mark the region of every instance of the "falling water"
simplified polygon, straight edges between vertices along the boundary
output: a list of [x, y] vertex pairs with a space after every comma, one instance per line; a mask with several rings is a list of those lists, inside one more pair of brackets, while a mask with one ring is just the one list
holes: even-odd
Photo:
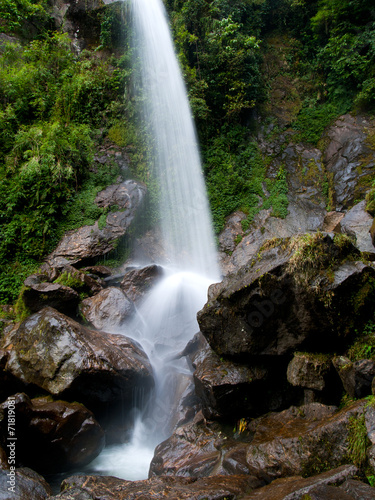
[[175, 421], [174, 414], [179, 398], [191, 381], [191, 373], [189, 365], [177, 355], [198, 330], [196, 314], [203, 306], [207, 299], [207, 289], [210, 284], [219, 280], [219, 273], [205, 187], [201, 167], [197, 139], [185, 88], [175, 53], [162, 0], [131, 0], [134, 23], [141, 64], [141, 77], [144, 103], [143, 116], [151, 127], [155, 162], [154, 168], [160, 190], [160, 216], [163, 241], [169, 264], [164, 278], [144, 300], [133, 323], [127, 328], [125, 333], [140, 342], [152, 363], [156, 385], [155, 393], [147, 408], [137, 421], [132, 441], [124, 446], [113, 447], [100, 456], [96, 463], [97, 470], [128, 479], [139, 479], [147, 477], [149, 464], [155, 446], [172, 432]]

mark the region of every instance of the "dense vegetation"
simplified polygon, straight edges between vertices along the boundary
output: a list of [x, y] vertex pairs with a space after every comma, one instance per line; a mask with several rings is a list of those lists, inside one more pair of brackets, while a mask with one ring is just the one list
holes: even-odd
[[[135, 118], [138, 97], [134, 91], [136, 84], [128, 41], [129, 31], [119, 4], [104, 7], [88, 17], [96, 36], [96, 44], [79, 53], [75, 52], [67, 35], [57, 30], [44, 0], [0, 0], [0, 30], [21, 40], [1, 41], [0, 53], [0, 302], [14, 301], [24, 277], [56, 244], [64, 230], [97, 220], [103, 212], [92, 203], [97, 191], [114, 180], [119, 173], [116, 165], [102, 169], [92, 161], [97, 147], [107, 140], [129, 149], [134, 175], [147, 181], [146, 149]], [[283, 70], [285, 78], [298, 82], [298, 104], [294, 109], [292, 122], [281, 126], [293, 126], [302, 141], [317, 143], [326, 125], [339, 114], [351, 110], [373, 111], [375, 106], [375, 14], [372, 0], [165, 0], [200, 137], [205, 171], [216, 232], [220, 231], [228, 214], [240, 207], [249, 216], [243, 223], [245, 230], [258, 210], [271, 207], [275, 215], [283, 217], [287, 214], [287, 185], [282, 167], [274, 179], [267, 179], [267, 163], [253, 138], [260, 121], [273, 120], [270, 106], [270, 83], [264, 61], [273, 41], [277, 40], [288, 57], [288, 67]], [[266, 185], [269, 196], [265, 197], [262, 185]]]

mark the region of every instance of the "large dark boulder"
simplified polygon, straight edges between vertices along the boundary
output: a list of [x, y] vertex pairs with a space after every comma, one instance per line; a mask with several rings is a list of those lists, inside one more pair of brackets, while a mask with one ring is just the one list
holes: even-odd
[[199, 343], [199, 351], [192, 359], [192, 364], [195, 369], [194, 374], [194, 381], [197, 395], [200, 399], [205, 417], [209, 419], [224, 419], [233, 422], [245, 415], [258, 416], [266, 412], [288, 406], [294, 402], [298, 401], [301, 395], [301, 390], [292, 388], [287, 382], [286, 375], [286, 365], [284, 359], [268, 361], [267, 360], [255, 361], [248, 365], [222, 359], [212, 350], [202, 334], [197, 334], [196, 338]]
[[323, 346], [327, 352], [345, 348], [351, 339], [355, 328], [361, 328], [371, 315], [375, 292], [374, 286], [375, 270], [373, 266], [363, 263], [358, 252], [347, 237], [318, 233], [285, 240], [270, 240], [259, 254], [235, 274], [227, 277], [219, 284], [210, 286], [208, 302], [198, 314], [198, 323], [203, 334], [218, 355], [246, 359], [250, 356], [281, 356], [290, 355], [296, 350], [321, 352]]
[[[99, 206], [106, 207], [112, 205], [117, 205], [119, 210], [108, 214], [106, 218], [106, 224], [104, 228], [99, 227], [98, 221], [92, 226], [84, 226], [76, 230], [68, 231], [64, 236], [54, 251], [48, 258], [48, 263], [52, 266], [60, 266], [68, 264], [80, 263], [106, 254], [115, 248], [115, 244], [118, 239], [126, 233], [136, 214], [138, 209], [141, 204], [145, 194], [146, 189], [143, 184], [130, 180], [118, 185], [110, 186], [100, 193], [98, 195], [96, 200]], [[110, 198], [117, 193], [115, 197], [116, 203]]]
[[342, 381], [343, 387], [350, 397], [355, 398], [362, 398], [371, 395], [371, 389], [375, 374], [375, 362], [372, 360], [364, 359], [352, 362], [347, 358], [343, 356], [339, 356], [333, 359], [333, 363]]
[[104, 445], [104, 432], [94, 417], [92, 413], [79, 403], [69, 403], [62, 401], [51, 401], [47, 398], [30, 399], [26, 394], [18, 393], [0, 405], [0, 438], [5, 449], [9, 443], [8, 422], [7, 416], [10, 406], [15, 413], [16, 443], [15, 458], [17, 465], [22, 464], [35, 468], [39, 472], [59, 472], [64, 469], [81, 467], [92, 461], [101, 451]]
[[126, 407], [132, 407], [134, 392], [138, 390], [147, 394], [153, 386], [152, 370], [147, 357], [138, 344], [124, 336], [107, 334], [89, 329], [51, 308], [47, 307], [26, 319], [18, 328], [5, 336], [0, 345], [1, 361], [4, 368], [4, 374], [10, 374], [28, 386], [41, 390], [63, 399], [80, 401], [91, 409], [96, 405], [102, 405], [106, 403], [121, 403]]

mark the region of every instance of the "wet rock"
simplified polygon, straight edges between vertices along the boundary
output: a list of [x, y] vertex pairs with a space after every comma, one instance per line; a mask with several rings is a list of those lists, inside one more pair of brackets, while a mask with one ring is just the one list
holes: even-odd
[[102, 278], [108, 277], [112, 275], [112, 272], [110, 268], [105, 266], [99, 265], [95, 265], [97, 266], [91, 266], [83, 268], [82, 271], [85, 272], [89, 273], [89, 275], [93, 275]]
[[304, 478], [296, 476], [285, 478], [275, 480], [270, 484], [251, 493], [243, 497], [243, 500], [291, 500], [302, 499], [303, 495], [307, 495], [312, 489], [322, 485], [333, 485], [342, 483], [343, 481], [356, 475], [358, 471], [356, 467], [352, 465], [344, 465], [337, 468], [309, 478]]
[[357, 480], [351, 479], [347, 479], [339, 488], [347, 493], [355, 500], [375, 500], [375, 488], [372, 487], [364, 483]]
[[353, 398], [362, 398], [371, 394], [371, 388], [372, 382], [375, 376], [375, 362], [371, 360], [365, 359], [353, 362], [343, 356], [340, 356], [333, 359], [333, 363], [342, 381], [345, 391]]
[[110, 330], [120, 326], [124, 321], [132, 315], [135, 309], [133, 304], [120, 289], [113, 287], [109, 287], [92, 297], [83, 300], [80, 307], [82, 313], [86, 320], [92, 324], [95, 328], [99, 329]]
[[196, 369], [194, 373], [194, 381], [197, 395], [201, 400], [204, 416], [209, 419], [228, 419], [232, 421], [246, 415], [257, 416], [264, 412], [277, 409], [290, 403], [296, 396], [296, 391], [285, 387], [286, 379], [278, 374], [285, 372], [286, 367], [281, 367], [279, 362], [274, 360], [268, 363], [254, 362], [249, 366], [222, 359], [214, 352], [203, 338], [199, 354], [193, 361], [193, 365]]
[[372, 241], [370, 231], [373, 221], [373, 219], [366, 210], [366, 201], [362, 201], [349, 210], [341, 222], [341, 229], [343, 233], [347, 234], [355, 239], [355, 244], [358, 249], [366, 255], [369, 260], [375, 260], [375, 248]]
[[352, 405], [336, 413], [334, 407], [328, 407], [315, 403], [297, 408], [291, 408], [282, 412], [268, 415], [255, 420], [249, 426], [250, 431], [254, 432], [254, 436], [247, 449], [247, 463], [251, 474], [268, 481], [281, 477], [313, 473], [323, 463], [325, 469], [337, 467], [342, 461], [347, 459], [347, 451], [349, 431], [349, 422], [361, 415], [364, 409], [364, 402], [357, 402]]
[[238, 498], [244, 493], [259, 485], [259, 481], [252, 477], [241, 475], [199, 479], [195, 478], [177, 478], [169, 477], [153, 478], [141, 481], [127, 481], [112, 477], [106, 477], [77, 475], [65, 480], [61, 485], [62, 493], [52, 498], [56, 500], [91, 500], [101, 498], [108, 500], [155, 500], [167, 498], [171, 500], [223, 500], [227, 498]]
[[329, 142], [324, 155], [324, 161], [327, 171], [332, 177], [332, 183], [335, 195], [334, 200], [337, 209], [348, 208], [358, 199], [363, 199], [365, 194], [371, 183], [375, 165], [375, 155], [372, 147], [367, 139], [368, 135], [368, 129], [372, 127], [372, 122], [365, 118], [360, 116], [342, 115], [328, 130], [326, 136]]
[[322, 355], [317, 355], [306, 353], [296, 353], [288, 366], [287, 375], [287, 379], [292, 385], [322, 391], [326, 386], [327, 377], [332, 368], [330, 359], [326, 356]]
[[301, 500], [353, 500], [353, 497], [338, 487], [326, 485], [322, 485], [315, 487], [309, 491], [306, 495], [302, 496]]
[[[9, 476], [9, 471], [4, 470], [0, 470], [0, 496], [1, 500], [21, 500], [25, 499], [32, 500], [44, 500], [50, 498], [52, 492], [50, 487], [43, 477], [32, 470], [25, 467], [14, 470], [14, 476]], [[14, 481], [14, 489], [9, 490], [13, 485], [12, 483], [8, 483], [9, 480]]]
[[56, 283], [47, 283], [31, 284], [29, 277], [26, 282], [30, 285], [23, 291], [23, 300], [27, 308], [32, 312], [37, 312], [47, 306], [52, 307], [63, 313], [67, 314], [74, 317], [80, 300], [79, 294], [75, 290], [70, 287]]
[[121, 211], [111, 212], [107, 215], [105, 228], [100, 229], [97, 221], [93, 226], [84, 226], [76, 230], [68, 231], [64, 236], [52, 254], [48, 257], [47, 262], [52, 266], [56, 267], [67, 264], [72, 264], [77, 263], [104, 255], [114, 249], [114, 244], [120, 237], [124, 235], [132, 222], [143, 199], [146, 191], [144, 185], [130, 180], [119, 185], [107, 187], [103, 192], [98, 194], [98, 201], [105, 206], [109, 202], [109, 194], [111, 189], [122, 194], [117, 197], [121, 198]]
[[15, 408], [17, 440], [15, 456], [18, 464], [25, 464], [31, 466], [40, 472], [59, 472], [63, 470], [84, 466], [93, 460], [101, 451], [104, 445], [104, 432], [94, 417], [92, 413], [79, 403], [69, 403], [62, 401], [51, 401], [46, 398], [31, 399], [25, 394], [16, 394], [0, 405], [0, 415], [4, 416], [0, 421], [0, 427], [3, 444], [6, 449], [7, 441], [7, 416], [9, 407]]
[[24, 383], [43, 390], [63, 399], [80, 401], [89, 408], [98, 405], [105, 410], [105, 403], [122, 403], [125, 409], [132, 406], [134, 391], [137, 388], [147, 394], [153, 385], [152, 371], [146, 355], [136, 343], [121, 335], [111, 335], [89, 329], [51, 308], [48, 307], [32, 315], [21, 324], [18, 329], [5, 336], [1, 343], [0, 360], [3, 364], [5, 373], [9, 373]]
[[[353, 259], [360, 255], [350, 241], [337, 242], [331, 235], [317, 234], [290, 240], [271, 240], [261, 253], [235, 274], [228, 276], [219, 284], [210, 286], [208, 302], [198, 314], [198, 322], [202, 332], [218, 356], [229, 356], [240, 360], [248, 356], [279, 356], [291, 354], [296, 350], [318, 352], [323, 344], [327, 350], [335, 350], [339, 341], [343, 349], [350, 339], [350, 333], [356, 328], [361, 328], [369, 316], [374, 293], [368, 288], [368, 281], [375, 278], [375, 268]], [[303, 255], [311, 250], [315, 257], [309, 262]], [[355, 304], [352, 309], [347, 307], [348, 302]], [[332, 268], [333, 261], [338, 263]]]
[[96, 280], [84, 272], [80, 270], [78, 270], [72, 266], [66, 265], [61, 269], [61, 273], [58, 279], [63, 281], [64, 280], [71, 281], [72, 283], [70, 286], [75, 289], [79, 292], [89, 295], [93, 295], [100, 292], [102, 288], [101, 284]]
[[125, 274], [120, 286], [123, 291], [129, 299], [136, 303], [140, 301], [144, 296], [164, 275], [164, 269], [158, 265], [151, 265], [143, 268], [131, 270]]

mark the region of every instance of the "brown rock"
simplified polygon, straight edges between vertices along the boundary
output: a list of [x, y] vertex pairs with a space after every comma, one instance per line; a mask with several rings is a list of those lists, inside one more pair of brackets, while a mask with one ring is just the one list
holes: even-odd
[[195, 478], [167, 477], [153, 478], [141, 481], [126, 481], [112, 477], [106, 477], [77, 475], [65, 480], [61, 485], [63, 492], [53, 498], [57, 500], [75, 500], [100, 498], [107, 500], [161, 500], [167, 498], [171, 500], [223, 500], [227, 498], [238, 498], [244, 493], [260, 485], [256, 479], [250, 476], [238, 475], [199, 479]]
[[23, 299], [26, 307], [32, 312], [37, 312], [47, 306], [52, 307], [63, 313], [67, 314], [74, 317], [80, 300], [79, 294], [73, 289], [67, 286], [55, 283], [46, 283], [32, 284], [29, 277], [26, 282], [30, 285], [23, 291]]
[[351, 479], [347, 479], [339, 488], [344, 491], [350, 495], [355, 500], [360, 500], [364, 499], [369, 500], [375, 500], [375, 489], [367, 484], [361, 482], [357, 480]]
[[[25, 467], [14, 470], [14, 475], [9, 476], [9, 471], [3, 470], [0, 469], [0, 490], [1, 500], [21, 500], [25, 499], [32, 500], [42, 500], [49, 499], [52, 493], [51, 489], [49, 485], [42, 476], [38, 474], [34, 471]], [[13, 481], [14, 477], [14, 489], [10, 490], [8, 489], [13, 487], [13, 483], [7, 481]]]
[[126, 273], [121, 283], [121, 288], [128, 298], [134, 302], [139, 302], [149, 290], [152, 287], [164, 276], [164, 271], [162, 267], [158, 265], [151, 265], [144, 268], [132, 270]]
[[153, 385], [152, 371], [147, 357], [137, 344], [124, 336], [106, 334], [86, 328], [69, 318], [51, 308], [48, 307], [32, 315], [21, 324], [18, 329], [5, 336], [0, 345], [4, 370], [26, 384], [30, 384], [64, 399], [78, 400], [91, 409], [93, 405], [102, 405], [106, 403], [122, 402], [125, 408], [132, 406], [134, 389], [144, 390], [146, 395]]
[[[63, 469], [69, 469], [75, 467], [81, 467], [92, 461], [101, 451], [104, 445], [104, 432], [95, 419], [92, 413], [83, 406], [77, 403], [69, 403], [62, 401], [51, 401], [46, 398], [37, 398], [32, 400], [25, 394], [16, 394], [0, 405], [0, 415], [6, 415], [10, 406], [15, 409], [17, 439], [15, 456], [18, 464], [24, 464], [32, 466], [40, 472], [59, 472]], [[3, 417], [0, 421], [0, 426], [3, 444], [6, 449], [8, 435], [7, 418]]]
[[135, 309], [133, 304], [119, 288], [113, 287], [109, 287], [92, 297], [83, 300], [80, 307], [83, 315], [95, 328], [106, 330], [118, 327], [128, 318], [132, 315]]
[[375, 248], [370, 233], [373, 221], [373, 219], [366, 210], [366, 201], [362, 201], [349, 210], [341, 221], [341, 231], [349, 236], [354, 238], [356, 247], [363, 253], [365, 254], [367, 259], [371, 260], [375, 260]]
[[309, 478], [304, 478], [296, 476], [285, 478], [275, 480], [270, 484], [251, 493], [243, 497], [242, 500], [289, 500], [302, 499], [304, 495], [308, 495], [315, 487], [323, 485], [335, 485], [355, 476], [358, 472], [357, 468], [352, 465], [344, 465], [337, 468]]
[[333, 363], [342, 381], [345, 391], [353, 398], [362, 398], [371, 394], [371, 388], [373, 380], [375, 376], [375, 362], [372, 360], [365, 359], [353, 362], [343, 356], [340, 356], [333, 359]]

